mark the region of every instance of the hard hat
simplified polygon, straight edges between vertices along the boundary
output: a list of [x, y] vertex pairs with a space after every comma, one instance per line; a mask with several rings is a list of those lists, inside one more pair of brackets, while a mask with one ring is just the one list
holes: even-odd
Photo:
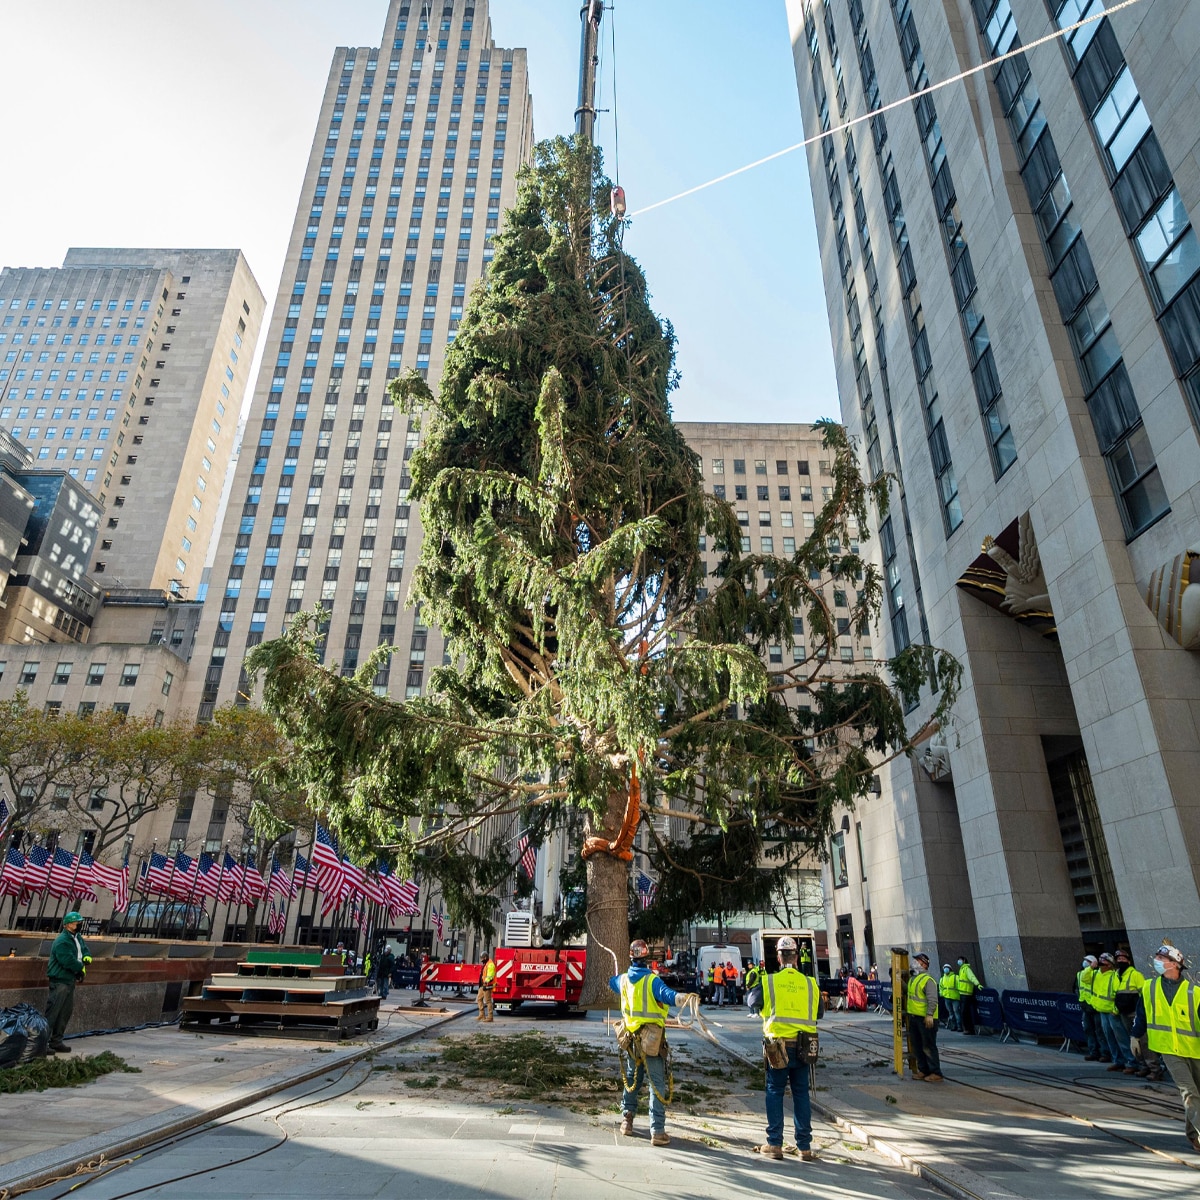
[[786, 951], [795, 951], [798, 947], [795, 939], [789, 936], [782, 936], [777, 943], [777, 950], [781, 952]]
[[951, 965], [947, 963], [942, 966], [943, 971], [948, 971], [952, 970]]
[[1106, 962], [1111, 963], [1115, 962], [1114, 956], [1108, 952], [1104, 952], [1099, 957], [1099, 961], [1102, 963]]
[[928, 964], [929, 962], [929, 956], [923, 952], [919, 952], [913, 955], [914, 961], [922, 961]]
[[1184, 965], [1184, 955], [1179, 949], [1170, 944], [1164, 943], [1158, 949], [1155, 953], [1155, 957], [1163, 957], [1180, 965]]
[[1085, 956], [1085, 962], [1088, 962], [1094, 965], [1098, 964], [1098, 958], [1094, 955], [1089, 954]]
[[647, 943], [641, 939], [635, 939], [630, 944], [629, 951], [631, 959], [635, 960], [647, 957], [649, 956], [649, 948]]
[[1116, 952], [1115, 957], [1118, 961], [1122, 959], [1127, 961], [1131, 961], [1130, 952], [1124, 949], [1119, 949]]
[[82, 914], [77, 911], [72, 911], [65, 914], [63, 921], [63, 925], [80, 922], [83, 920]]

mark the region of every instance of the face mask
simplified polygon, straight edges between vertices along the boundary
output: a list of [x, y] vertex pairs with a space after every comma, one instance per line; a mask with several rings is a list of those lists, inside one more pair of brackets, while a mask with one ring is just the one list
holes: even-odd
[[1086, 958], [1082, 964], [1082, 969], [1087, 969], [1090, 965], [1088, 960]]
[[1164, 974], [1166, 963], [1159, 959], [1155, 959], [1153, 965], [1155, 972], [1160, 975]]

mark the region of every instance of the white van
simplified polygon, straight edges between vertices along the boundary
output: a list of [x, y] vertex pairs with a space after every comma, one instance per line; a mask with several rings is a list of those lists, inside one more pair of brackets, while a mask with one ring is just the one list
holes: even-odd
[[708, 990], [708, 970], [719, 962], [722, 966], [731, 961], [737, 970], [739, 987], [743, 985], [743, 963], [741, 947], [733, 944], [713, 944], [699, 947], [696, 953], [696, 967], [697, 991], [707, 1000], [712, 1000]]

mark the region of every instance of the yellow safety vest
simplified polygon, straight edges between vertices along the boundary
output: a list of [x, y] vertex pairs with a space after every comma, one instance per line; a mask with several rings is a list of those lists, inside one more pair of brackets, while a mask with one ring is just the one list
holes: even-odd
[[1181, 979], [1173, 1000], [1169, 1004], [1157, 977], [1146, 982], [1141, 993], [1147, 1021], [1147, 1044], [1151, 1051], [1192, 1059], [1200, 1059], [1200, 996], [1196, 987]]
[[910, 978], [907, 989], [906, 1011], [911, 1015], [922, 1016], [928, 1015], [925, 987], [932, 977], [927, 973], [920, 972]]
[[943, 974], [938, 981], [938, 985], [939, 995], [946, 1000], [954, 1000], [958, 998], [958, 989], [956, 976], [952, 973], [948, 974]]
[[1116, 990], [1117, 976], [1115, 970], [1102, 971], [1098, 969], [1092, 983], [1093, 997], [1093, 1007], [1100, 1013], [1117, 1013], [1117, 1008], [1113, 998]]
[[633, 982], [627, 974], [621, 977], [621, 1010], [625, 1028], [632, 1032], [647, 1024], [665, 1025], [666, 1018], [669, 1014], [669, 1006], [660, 1002], [653, 994], [654, 974], [648, 974]]
[[784, 967], [780, 971], [765, 976], [762, 983], [763, 993], [762, 1019], [764, 1035], [775, 1038], [794, 1038], [800, 1033], [815, 1033], [819, 1001], [819, 992], [815, 982], [808, 976], [791, 967]]
[[494, 962], [489, 959], [484, 965], [482, 973], [482, 983], [484, 986], [493, 985], [496, 974], [496, 967]]
[[1077, 995], [1081, 1003], [1093, 1008], [1093, 983], [1097, 968], [1087, 967], [1077, 973]]
[[1122, 971], [1113, 969], [1117, 979], [1116, 991], [1121, 992], [1140, 992], [1146, 983], [1146, 978], [1136, 969], [1131, 966]]
[[960, 996], [971, 996], [980, 984], [969, 964], [964, 962], [958, 970], [956, 977], [956, 985]]

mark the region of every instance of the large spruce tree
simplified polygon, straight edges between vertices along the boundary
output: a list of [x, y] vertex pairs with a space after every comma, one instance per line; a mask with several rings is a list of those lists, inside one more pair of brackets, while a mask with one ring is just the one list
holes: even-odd
[[[699, 462], [672, 421], [669, 396], [676, 382], [673, 331], [651, 310], [645, 277], [622, 249], [622, 225], [609, 215], [610, 184], [591, 145], [559, 138], [537, 146], [499, 236], [489, 273], [472, 294], [435, 398], [414, 372], [393, 382], [393, 398], [424, 422], [423, 441], [410, 466], [425, 535], [409, 598], [445, 635], [452, 665], [432, 672], [426, 696], [403, 703], [374, 695], [371, 685], [385, 647], [348, 679], [320, 664], [315, 619], [300, 619], [282, 639], [256, 647], [247, 664], [263, 679], [263, 702], [295, 748], [286, 770], [353, 849], [410, 861], [414, 856], [450, 886], [452, 916], [479, 920], [515, 855], [510, 840], [469, 855], [464, 835], [510, 813], [537, 836], [555, 827], [573, 830], [585, 868], [588, 941], [627, 963], [631, 844], [641, 825], [648, 827], [662, 924], [714, 912], [760, 907], [801, 856], [824, 843], [834, 806], [865, 796], [881, 761], [912, 748], [903, 709], [930, 682], [939, 690], [941, 716], [953, 699], [958, 675], [955, 660], [922, 647], [855, 674], [829, 661], [837, 629], [822, 581], [831, 577], [852, 594], [851, 621], [862, 636], [879, 614], [881, 582], [857, 548], [869, 535], [869, 507], [887, 508], [887, 479], [865, 483], [841, 427], [825, 424], [833, 488], [810, 536], [791, 559], [745, 553], [735, 513], [704, 489]], [[768, 643], [792, 647], [796, 617], [803, 622], [808, 653], [801, 662], [768, 670], [762, 661]], [[612, 957], [589, 953], [584, 1002], [603, 1003]], [[705, 551], [719, 561], [715, 576], [705, 577]], [[729, 397], [743, 411], [749, 397]]]

